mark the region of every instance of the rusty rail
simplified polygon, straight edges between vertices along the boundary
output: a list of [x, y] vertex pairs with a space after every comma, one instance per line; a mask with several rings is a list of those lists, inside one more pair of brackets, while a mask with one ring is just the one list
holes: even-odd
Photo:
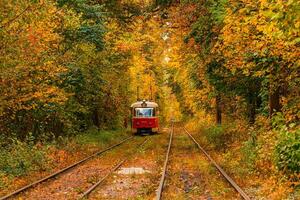
[[0, 200], [5, 200], [10, 198], [27, 190], [28, 189], [33, 187], [40, 183], [44, 182], [61, 174], [87, 161], [88, 160], [104, 153], [115, 148], [115, 147], [119, 146], [127, 141], [132, 140], [134, 136], [131, 136], [127, 138], [114, 145], [111, 146], [103, 150], [97, 152], [77, 162], [62, 169], [52, 174], [25, 186], [15, 191], [0, 198]]
[[171, 148], [172, 141], [173, 137], [174, 127], [174, 123], [172, 123], [171, 131], [170, 134], [168, 147], [165, 160], [164, 164], [161, 178], [159, 186], [156, 194], [156, 198], [154, 199], [159, 200], [160, 200], [162, 195], [165, 179], [169, 157], [170, 152]]
[[150, 138], [146, 139], [134, 149], [137, 149], [135, 152], [128, 156], [117, 164], [110, 169], [109, 172], [96, 183], [94, 184], [79, 197], [79, 199], [88, 198], [89, 194], [93, 191], [102, 183], [114, 172], [118, 169], [128, 160], [134, 155], [138, 152], [138, 148], [139, 150], [149, 139]]
[[196, 145], [205, 155], [209, 160], [217, 169], [221, 174], [230, 184], [245, 200], [250, 200], [250, 198], [236, 183], [215, 161], [212, 158], [200, 145], [193, 136], [189, 133], [185, 127], [183, 127], [185, 131], [192, 140]]

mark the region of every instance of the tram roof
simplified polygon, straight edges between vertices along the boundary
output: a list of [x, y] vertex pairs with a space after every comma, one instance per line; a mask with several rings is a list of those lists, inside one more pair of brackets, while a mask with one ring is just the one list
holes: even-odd
[[154, 107], [158, 107], [158, 104], [154, 102], [148, 101], [139, 101], [134, 103], [130, 106], [133, 108], [144, 107], [151, 107], [149, 108]]

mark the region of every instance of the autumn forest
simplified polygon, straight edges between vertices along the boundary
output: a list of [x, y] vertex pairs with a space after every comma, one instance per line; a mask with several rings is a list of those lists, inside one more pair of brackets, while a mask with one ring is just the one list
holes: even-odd
[[[253, 199], [300, 199], [300, 1], [294, 0], [106, 0], [0, 0], [0, 197], [40, 178], [102, 148], [130, 135], [131, 118], [130, 105], [139, 98], [158, 102], [160, 126], [168, 128], [171, 120], [179, 124], [173, 133], [180, 132], [183, 125], [194, 134], [200, 142], [222, 166]], [[228, 194], [226, 188], [214, 193], [208, 183], [205, 187], [214, 199], [236, 199]], [[168, 130], [152, 137], [163, 147], [152, 150], [165, 154], [162, 136], [167, 140]], [[129, 198], [130, 194], [125, 199], [150, 199], [144, 188], [139, 198]], [[177, 148], [188, 142], [179, 136]], [[183, 196], [177, 195], [178, 199], [200, 199]], [[166, 189], [167, 196], [172, 197], [172, 188]], [[198, 195], [186, 189], [184, 195]], [[192, 160], [185, 165], [197, 168]], [[169, 169], [176, 170], [182, 167], [175, 165]], [[27, 196], [28, 200], [42, 197]], [[114, 196], [106, 199], [119, 199]]]

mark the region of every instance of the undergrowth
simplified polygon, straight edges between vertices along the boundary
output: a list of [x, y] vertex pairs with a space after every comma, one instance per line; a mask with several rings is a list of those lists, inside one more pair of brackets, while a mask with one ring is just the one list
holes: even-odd
[[120, 140], [126, 136], [126, 131], [122, 130], [106, 131], [105, 130], [99, 131], [95, 128], [93, 128], [83, 133], [72, 137], [59, 137], [51, 141], [37, 141], [32, 137], [27, 138], [24, 142], [10, 137], [10, 144], [7, 144], [7, 138], [5, 138], [5, 145], [1, 145], [0, 150], [0, 189], [5, 188], [11, 184], [14, 178], [25, 176], [33, 172], [39, 172], [49, 170], [58, 165], [58, 162], [64, 162], [64, 159], [75, 152], [84, 152], [85, 154], [113, 143]]
[[295, 124], [285, 124], [280, 116], [274, 117], [272, 122], [267, 118], [262, 116], [258, 116], [255, 123], [251, 127], [244, 121], [235, 120], [221, 125], [217, 125], [212, 121], [198, 119], [190, 121], [187, 126], [198, 133], [196, 135], [202, 146], [214, 155], [213, 156], [222, 166], [225, 170], [243, 185], [247, 187], [253, 185], [255, 192], [254, 196], [267, 197], [270, 199], [288, 199], [292, 196], [299, 196], [298, 192], [300, 181], [300, 136], [299, 127]]

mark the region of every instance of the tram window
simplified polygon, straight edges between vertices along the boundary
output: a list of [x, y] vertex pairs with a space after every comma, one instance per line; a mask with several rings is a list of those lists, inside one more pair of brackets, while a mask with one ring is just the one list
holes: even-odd
[[150, 117], [154, 116], [154, 108], [136, 108], [135, 111], [136, 111], [135, 115], [138, 117]]

